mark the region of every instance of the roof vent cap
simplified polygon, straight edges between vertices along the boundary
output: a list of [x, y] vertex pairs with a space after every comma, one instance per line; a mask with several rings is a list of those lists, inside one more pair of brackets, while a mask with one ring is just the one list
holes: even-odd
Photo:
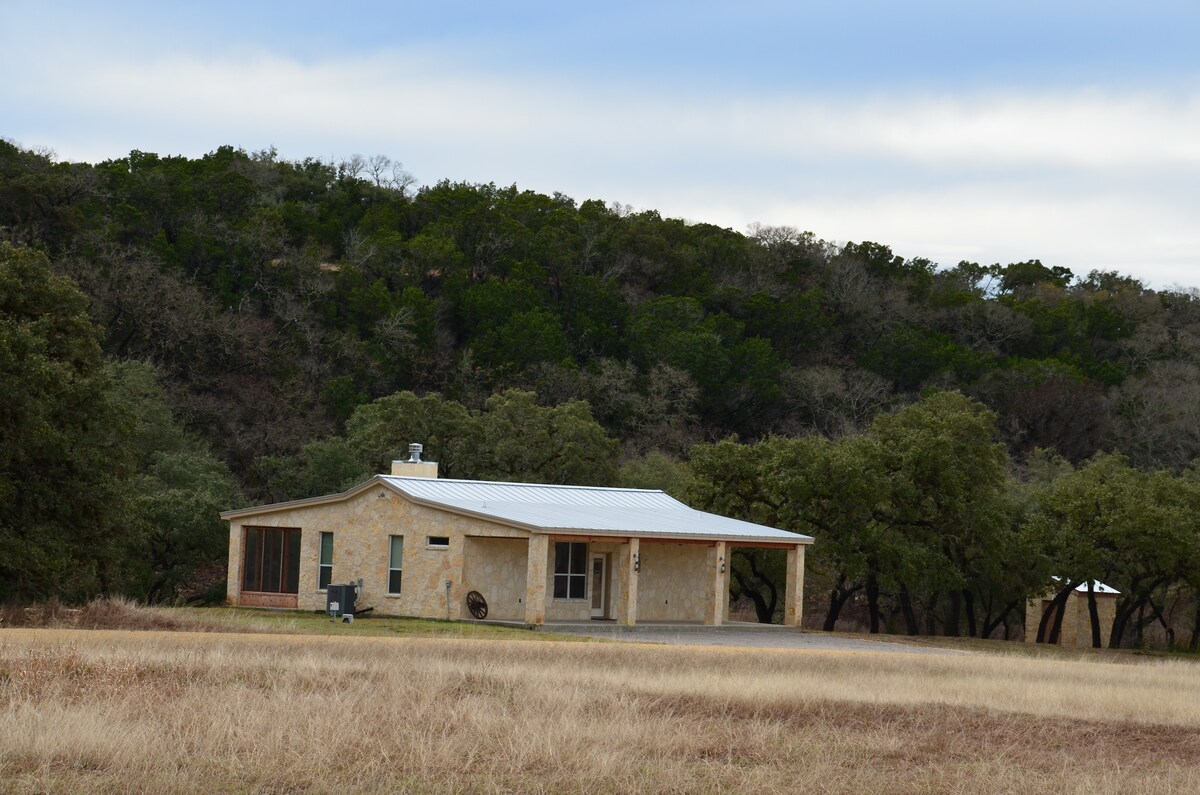
[[421, 458], [421, 454], [423, 450], [423, 445], [419, 443], [411, 443], [408, 447], [410, 456], [406, 463], [422, 463]]

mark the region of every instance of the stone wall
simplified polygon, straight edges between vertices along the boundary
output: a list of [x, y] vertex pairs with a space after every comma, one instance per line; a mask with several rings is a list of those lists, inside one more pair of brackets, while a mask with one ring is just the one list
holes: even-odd
[[528, 543], [527, 539], [512, 539], [467, 537], [465, 541], [464, 570], [465, 589], [478, 591], [488, 603], [488, 619], [523, 621], [525, 616], [526, 575]]
[[[240, 594], [243, 527], [301, 527], [300, 580], [297, 607], [304, 610], [324, 610], [326, 594], [317, 588], [319, 541], [320, 532], [334, 533], [332, 583], [364, 581], [358, 600], [358, 608], [372, 607], [379, 614], [444, 618], [448, 615], [445, 581], [450, 580], [449, 617], [455, 620], [466, 616], [463, 560], [468, 537], [519, 539], [514, 544], [524, 556], [527, 535], [521, 530], [412, 503], [380, 484], [346, 500], [271, 512], [231, 522], [228, 592], [228, 602], [238, 604]], [[402, 587], [400, 595], [387, 594], [390, 539], [392, 535], [404, 536]], [[431, 536], [447, 537], [450, 543], [446, 548], [431, 548], [426, 541]], [[513, 587], [524, 589], [524, 578], [521, 574]]]
[[[621, 540], [588, 542], [586, 590], [584, 599], [554, 599], [554, 541], [550, 539], [538, 561], [528, 561], [530, 533], [485, 520], [418, 505], [379, 483], [347, 499], [291, 507], [231, 521], [228, 596], [230, 604], [249, 603], [256, 598], [240, 599], [242, 548], [245, 526], [301, 528], [300, 583], [295, 606], [303, 610], [324, 610], [326, 594], [317, 588], [320, 532], [333, 532], [332, 583], [363, 581], [357, 604], [359, 610], [370, 607], [378, 614], [452, 619], [471, 618], [464, 601], [469, 590], [479, 591], [488, 602], [490, 619], [526, 621], [588, 621], [592, 616], [592, 594], [597, 585], [592, 574], [592, 554], [605, 554], [606, 618], [622, 619], [621, 590], [635, 594], [636, 621], [710, 621], [724, 612], [728, 599], [728, 578], [716, 576], [720, 554], [713, 545], [643, 539], [636, 544], [641, 570], [632, 581], [628, 571], [634, 548]], [[387, 594], [390, 536], [404, 537], [401, 594]], [[530, 574], [545, 587], [544, 614], [527, 613], [526, 581]], [[440, 547], [427, 543], [430, 536], [448, 538], [448, 544]]]
[[643, 539], [640, 545], [640, 573], [638, 577], [637, 621], [703, 621], [705, 614], [705, 602], [709, 586], [708, 581], [713, 575], [708, 566], [709, 546], [698, 544], [684, 544], [656, 542]]
[[[1087, 592], [1072, 592], [1066, 603], [1060, 634], [1059, 644], [1065, 647], [1086, 648], [1093, 647]], [[1101, 633], [1101, 642], [1104, 647], [1108, 646], [1116, 610], [1117, 594], [1097, 594], [1096, 595], [1097, 610]], [[1038, 628], [1043, 610], [1050, 604], [1051, 598], [1028, 600], [1026, 608], [1024, 641], [1028, 643], [1036, 642]]]

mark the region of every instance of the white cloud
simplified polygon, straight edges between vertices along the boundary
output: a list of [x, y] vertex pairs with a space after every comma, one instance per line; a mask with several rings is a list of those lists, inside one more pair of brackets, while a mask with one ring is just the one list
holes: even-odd
[[1157, 284], [1200, 282], [1200, 238], [1192, 219], [1199, 217], [1200, 93], [1183, 98], [1095, 89], [1071, 93], [872, 97], [667, 95], [648, 85], [585, 85], [560, 83], [547, 76], [462, 73], [425, 52], [379, 54], [306, 63], [267, 54], [157, 56], [149, 59], [79, 50], [37, 51], [23, 52], [26, 80], [0, 88], [0, 103], [27, 109], [8, 132], [29, 145], [50, 144], [64, 157], [96, 160], [139, 149], [196, 155], [227, 142], [253, 149], [276, 143], [287, 158], [385, 152], [428, 181], [444, 178], [505, 182], [587, 198], [615, 199], [700, 221], [740, 227], [753, 220], [802, 226], [827, 239], [871, 239], [891, 244], [898, 252], [951, 263], [963, 258], [990, 262], [1035, 258], [1085, 271], [1093, 267], [1117, 267]]
[[[1109, 197], [1063, 199], [1053, 196], [1025, 196], [987, 186], [969, 186], [946, 192], [899, 192], [875, 197], [791, 202], [781, 199], [768, 216], [738, 218], [744, 225], [753, 220], [820, 231], [821, 237], [838, 242], [871, 240], [886, 243], [904, 257], [923, 256], [949, 266], [961, 260], [1007, 263], [1037, 258], [1050, 265], [1065, 265], [1081, 276], [1094, 269], [1116, 270], [1135, 275], [1159, 288], [1175, 282], [1200, 284], [1196, 253], [1200, 248], [1200, 230], [1188, 221], [1196, 207], [1183, 207], [1167, 201], [1130, 201]], [[697, 204], [689, 207], [688, 217], [739, 214], [737, 206]]]

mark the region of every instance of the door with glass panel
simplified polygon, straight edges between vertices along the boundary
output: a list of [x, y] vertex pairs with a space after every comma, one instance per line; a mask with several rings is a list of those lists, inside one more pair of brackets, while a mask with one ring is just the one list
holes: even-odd
[[591, 582], [591, 617], [596, 618], [606, 618], [608, 598], [606, 554], [597, 553], [592, 555]]

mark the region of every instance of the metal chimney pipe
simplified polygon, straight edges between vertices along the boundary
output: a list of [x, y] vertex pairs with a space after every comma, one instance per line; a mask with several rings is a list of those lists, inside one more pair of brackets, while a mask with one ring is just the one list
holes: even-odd
[[419, 443], [412, 443], [408, 446], [410, 457], [406, 463], [421, 463], [421, 454], [423, 450], [423, 445]]

